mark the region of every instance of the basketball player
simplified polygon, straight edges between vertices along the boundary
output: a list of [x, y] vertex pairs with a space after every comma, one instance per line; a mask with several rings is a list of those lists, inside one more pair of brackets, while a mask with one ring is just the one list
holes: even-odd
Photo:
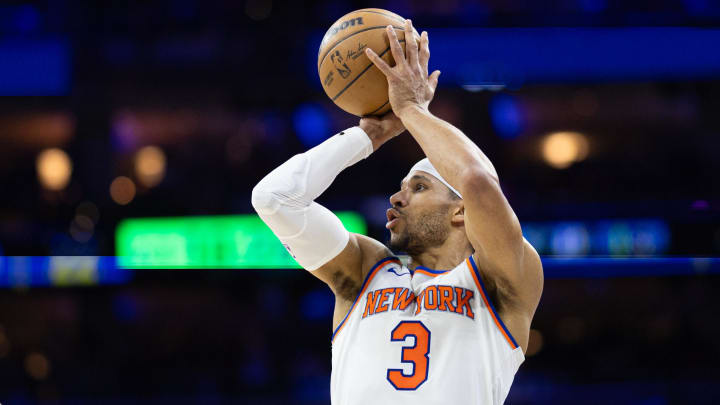
[[[366, 54], [387, 77], [392, 112], [380, 118], [361, 118], [359, 126], [343, 131], [303, 154], [296, 155], [266, 176], [253, 190], [252, 201], [256, 210], [298, 262], [332, 289], [336, 298], [333, 323], [331, 392], [332, 404], [501, 404], [505, 400], [516, 371], [524, 359], [531, 321], [541, 296], [543, 281], [541, 261], [533, 247], [523, 238], [519, 221], [502, 193], [495, 169], [480, 149], [458, 129], [427, 111], [438, 81], [439, 70], [428, 75], [429, 46], [427, 33], [423, 32], [418, 46], [409, 20], [405, 24], [406, 51], [405, 55], [391, 26], [387, 31], [396, 65], [392, 68], [371, 51]], [[335, 215], [313, 201], [330, 185], [339, 172], [367, 156], [406, 128], [428, 157], [418, 162], [402, 180], [400, 190], [390, 197], [391, 208], [387, 210], [390, 250], [407, 252], [410, 263], [404, 266], [385, 245], [365, 236], [348, 233]]]

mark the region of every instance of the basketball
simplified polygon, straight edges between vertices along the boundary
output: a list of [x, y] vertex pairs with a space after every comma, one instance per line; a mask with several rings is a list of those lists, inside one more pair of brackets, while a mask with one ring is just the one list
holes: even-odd
[[382, 115], [388, 112], [391, 108], [388, 98], [388, 86], [386, 77], [366, 56], [365, 49], [369, 47], [391, 66], [395, 64], [390, 50], [389, 42], [385, 28], [389, 25], [393, 25], [404, 52], [405, 48], [404, 31], [404, 18], [387, 10], [374, 8], [368, 8], [351, 12], [338, 19], [325, 34], [320, 45], [318, 56], [318, 72], [324, 91], [333, 102], [342, 109], [357, 116]]

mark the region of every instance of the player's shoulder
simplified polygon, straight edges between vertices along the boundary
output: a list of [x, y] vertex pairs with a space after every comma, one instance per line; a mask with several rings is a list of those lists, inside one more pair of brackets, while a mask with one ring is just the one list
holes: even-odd
[[388, 247], [376, 240], [367, 236], [358, 234], [352, 234], [356, 239], [362, 253], [363, 258], [360, 270], [363, 279], [371, 270], [371, 269], [385, 259], [394, 257], [393, 252]]

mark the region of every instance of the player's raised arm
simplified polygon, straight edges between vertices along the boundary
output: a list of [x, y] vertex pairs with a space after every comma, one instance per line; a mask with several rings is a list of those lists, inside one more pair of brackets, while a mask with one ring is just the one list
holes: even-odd
[[491, 162], [476, 144], [451, 124], [434, 116], [429, 112], [425, 94], [435, 92], [439, 70], [428, 76], [429, 44], [427, 33], [423, 32], [419, 46], [411, 34], [412, 26], [408, 19], [406, 23], [406, 53], [402, 51], [394, 31], [388, 28], [391, 50], [397, 66], [391, 67], [370, 50], [368, 56], [388, 78], [390, 103], [409, 131], [419, 144], [430, 161], [442, 176], [462, 194], [464, 205], [464, 220], [467, 236], [475, 251], [474, 256], [485, 273], [493, 278], [501, 292], [527, 302], [526, 310], [534, 312], [542, 287], [542, 271], [539, 259], [534, 249], [524, 240], [518, 220], [501, 190], [497, 174]]
[[353, 287], [361, 285], [363, 264], [366, 257], [370, 260], [387, 253], [387, 248], [378, 242], [363, 236], [349, 233], [334, 214], [314, 201], [327, 189], [341, 171], [367, 157], [385, 142], [404, 131], [402, 124], [394, 114], [390, 113], [381, 118], [362, 119], [359, 126], [340, 132], [319, 145], [304, 153], [296, 155], [272, 171], [255, 186], [252, 193], [252, 204], [262, 219], [272, 230], [300, 265], [328, 284], [335, 293], [352, 300]]

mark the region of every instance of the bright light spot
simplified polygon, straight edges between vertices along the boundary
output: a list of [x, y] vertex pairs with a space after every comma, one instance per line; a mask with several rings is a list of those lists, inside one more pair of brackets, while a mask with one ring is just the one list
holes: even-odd
[[134, 183], [130, 178], [123, 176], [118, 176], [111, 184], [110, 189], [110, 193], [112, 198], [117, 204], [122, 205], [126, 205], [130, 203], [134, 198], [136, 193], [136, 187]]
[[33, 378], [37, 380], [43, 380], [47, 378], [49, 374], [50, 370], [50, 363], [47, 358], [47, 357], [40, 353], [30, 353], [25, 359], [24, 364], [26, 372]]
[[146, 187], [152, 187], [160, 183], [165, 176], [166, 166], [166, 158], [164, 153], [160, 148], [153, 146], [147, 146], [138, 151], [135, 158], [135, 172], [139, 181]]
[[575, 132], [557, 132], [549, 135], [543, 140], [542, 147], [542, 155], [546, 162], [551, 166], [558, 169], [564, 169], [570, 166], [572, 163], [584, 160], [587, 156], [589, 152], [589, 143], [585, 135]]
[[544, 339], [542, 334], [539, 330], [535, 329], [531, 329], [529, 335], [528, 346], [525, 355], [529, 357], [534, 355], [538, 353], [543, 347]]
[[72, 172], [72, 163], [68, 155], [64, 151], [55, 148], [45, 150], [38, 155], [36, 162], [36, 167], [38, 178], [42, 186], [47, 189], [56, 191], [64, 189], [69, 182]]

